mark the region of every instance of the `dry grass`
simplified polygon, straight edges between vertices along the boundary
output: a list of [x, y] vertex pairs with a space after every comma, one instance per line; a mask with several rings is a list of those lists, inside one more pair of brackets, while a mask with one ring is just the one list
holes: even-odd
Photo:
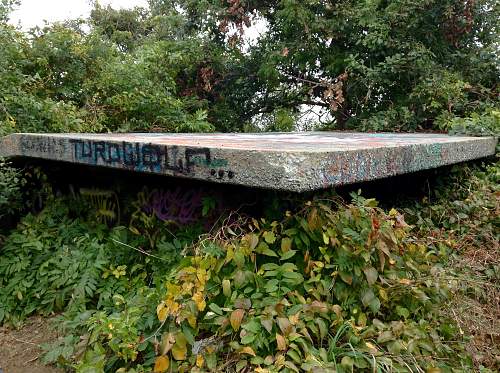
[[500, 246], [497, 237], [492, 236], [484, 237], [479, 243], [476, 236], [469, 234], [458, 244], [461, 249], [459, 255], [455, 256], [450, 264], [450, 269], [457, 278], [458, 282], [457, 292], [444, 310], [445, 314], [455, 320], [465, 336], [470, 337], [467, 342], [465, 348], [472, 358], [477, 370], [482, 366], [500, 372]]

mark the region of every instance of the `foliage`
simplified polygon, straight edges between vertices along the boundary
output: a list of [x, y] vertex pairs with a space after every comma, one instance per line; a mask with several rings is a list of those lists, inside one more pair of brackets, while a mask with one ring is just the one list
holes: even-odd
[[[13, 1], [3, 0], [0, 10], [0, 134], [15, 132], [50, 132], [157, 131], [170, 132], [287, 130], [309, 128], [413, 131], [422, 129], [447, 130], [451, 121], [458, 122], [481, 116], [488, 110], [498, 111], [499, 66], [498, 61], [498, 7], [493, 0], [346, 1], [246, 0], [149, 0], [150, 7], [118, 10], [96, 4], [89, 18], [50, 25], [24, 33], [5, 23]], [[248, 27], [263, 31], [260, 37], [247, 41]]]
[[[205, 104], [201, 101], [180, 93], [176, 81], [202, 58], [200, 42], [195, 39], [188, 39], [176, 42], [162, 41], [147, 43], [131, 51], [117, 50], [115, 42], [102, 35], [102, 28], [97, 26], [89, 33], [82, 31], [83, 23], [56, 24], [25, 34], [4, 23], [0, 24], [0, 79], [0, 135], [12, 132], [85, 132], [155, 130], [185, 132], [208, 131], [213, 128], [206, 120]], [[93, 15], [101, 20], [95, 11]]]
[[0, 3], [0, 21], [2, 22], [6, 22], [9, 18], [9, 14], [12, 10], [14, 6], [19, 4], [19, 0], [1, 0]]
[[[448, 308], [454, 298], [486, 303], [490, 301], [484, 290], [495, 291], [495, 262], [473, 273], [491, 284], [485, 287], [467, 277], [468, 267], [450, 266], [465, 248], [488, 247], [498, 250], [498, 169], [497, 163], [486, 168], [458, 167], [422, 201], [409, 203], [403, 209], [407, 222], [400, 212], [377, 207], [377, 201], [353, 193], [350, 205], [323, 195], [312, 201], [297, 202], [300, 207], [270, 220], [231, 215], [216, 234], [200, 235], [200, 228], [176, 225], [147, 214], [145, 194], [140, 192], [132, 210], [121, 209], [120, 222], [130, 221], [129, 227], [111, 226], [117, 219], [108, 220], [122, 199], [111, 192], [85, 189], [80, 197], [50, 197], [39, 214], [29, 214], [7, 238], [0, 250], [0, 314], [3, 321], [16, 324], [32, 313], [50, 314], [63, 311], [57, 322], [67, 337], [47, 346], [44, 361], [74, 368], [77, 372], [220, 371], [286, 372], [291, 371], [383, 371], [472, 369], [472, 363], [494, 365], [494, 357], [479, 361], [463, 331], [474, 332]], [[199, 205], [200, 210], [214, 208], [211, 201]], [[474, 354], [474, 361], [467, 356], [466, 350]], [[199, 211], [201, 221], [208, 217]]]
[[[151, 0], [153, 12], [161, 14], [174, 5], [184, 10], [197, 30], [210, 35], [212, 41], [220, 45], [230, 53], [232, 64], [226, 64], [228, 71], [216, 72], [223, 76], [217, 87], [223, 91], [223, 100], [216, 101], [213, 109], [220, 113], [223, 107], [232, 107], [232, 112], [226, 114], [240, 122], [258, 118], [261, 114], [272, 113], [286, 109], [292, 113], [312, 109], [330, 114], [330, 120], [324, 120], [330, 129], [357, 128], [376, 130], [409, 130], [438, 128], [434, 122], [445, 113], [465, 118], [473, 113], [481, 113], [485, 105], [498, 106], [498, 7], [494, 1], [438, 1], [432, 0], [410, 1], [354, 1], [346, 2], [278, 0], [274, 1], [246, 0], [223, 1], [211, 0], [200, 2], [189, 0]], [[259, 38], [251, 43], [245, 42], [245, 29], [251, 26], [266, 30]]]
[[500, 325], [498, 321], [498, 299], [500, 292], [499, 280], [500, 272], [500, 219], [499, 188], [500, 182], [499, 161], [486, 167], [470, 166], [455, 166], [449, 176], [441, 178], [441, 184], [431, 190], [428, 196], [405, 210], [405, 214], [428, 243], [445, 243], [454, 248], [448, 255], [442, 258], [447, 277], [451, 286], [453, 295], [442, 307], [443, 316], [452, 318], [463, 334], [467, 336], [465, 348], [474, 361], [475, 371], [489, 371], [486, 366], [497, 372], [500, 367], [497, 357], [500, 352], [497, 341], [500, 337]]
[[[210, 370], [234, 369], [238, 371], [308, 371], [316, 369], [347, 371], [354, 369], [376, 369], [385, 365], [400, 369], [407, 365], [422, 364], [426, 369], [440, 363], [431, 359], [424, 363], [423, 356], [438, 356], [452, 352], [447, 342], [430, 331], [436, 327], [432, 306], [446, 294], [446, 284], [440, 281], [431, 282], [422, 279], [422, 271], [438, 271], [434, 254], [425, 246], [408, 242], [409, 227], [394, 209], [388, 215], [376, 207], [376, 201], [354, 196], [353, 204], [333, 210], [331, 205], [323, 203], [312, 204], [280, 223], [254, 220], [240, 224], [250, 227], [250, 232], [232, 227], [226, 228], [230, 239], [201, 244], [192, 257], [168, 284], [166, 297], [157, 307], [158, 319], [165, 324], [161, 354], [157, 361], [168, 361], [175, 371], [203, 368]], [[219, 255], [204, 252], [205, 245], [218, 245]], [[390, 360], [384, 351], [398, 356]]]
[[12, 167], [4, 160], [0, 157], [0, 219], [3, 217], [18, 211], [21, 207], [22, 203], [21, 187], [23, 186], [24, 180], [21, 173], [18, 169]]
[[96, 237], [102, 233], [85, 225], [70, 221], [67, 216], [68, 210], [60, 203], [37, 216], [29, 215], [23, 220], [17, 232], [9, 236], [2, 248], [2, 260], [0, 265], [1, 299], [0, 320], [15, 322], [36, 311], [42, 314], [47, 314], [63, 310], [69, 302], [78, 306], [84, 297], [93, 295], [103, 266], [108, 263], [104, 248]]
[[500, 111], [492, 110], [481, 114], [473, 113], [469, 118], [452, 118], [449, 123], [450, 130], [454, 134], [479, 135], [486, 136], [498, 136], [500, 133]]

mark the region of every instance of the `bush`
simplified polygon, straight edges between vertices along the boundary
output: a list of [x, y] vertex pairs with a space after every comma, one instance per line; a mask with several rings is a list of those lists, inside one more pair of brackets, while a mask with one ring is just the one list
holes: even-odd
[[4, 160], [0, 157], [0, 219], [6, 216], [14, 213], [19, 210], [22, 204], [22, 198], [21, 189], [24, 182], [22, 175], [20, 171], [12, 167]]
[[462, 118], [455, 117], [448, 120], [447, 125], [451, 134], [476, 135], [477, 136], [500, 136], [500, 110], [488, 110], [480, 114], [474, 112], [470, 117]]
[[[387, 211], [377, 206], [377, 202], [354, 193], [350, 205], [324, 196], [313, 201], [298, 201], [299, 210], [286, 212], [271, 221], [232, 214], [216, 234], [198, 236], [201, 229], [157, 220], [155, 213], [144, 209], [147, 193], [141, 192], [132, 209], [118, 217], [116, 207], [103, 199], [121, 200], [112, 194], [86, 189], [79, 198], [50, 198], [41, 214], [29, 214], [7, 239], [0, 255], [0, 312], [4, 322], [16, 323], [32, 313], [50, 314], [64, 311], [57, 319], [66, 337], [47, 347], [46, 361], [74, 368], [77, 372], [222, 371], [234, 372], [381, 371], [472, 369], [471, 360], [464, 352], [467, 343], [456, 324], [443, 309], [444, 305], [459, 293], [474, 288], [462, 275], [449, 268], [449, 259], [466, 238], [471, 245], [491, 245], [495, 240], [498, 182], [498, 164], [485, 169], [458, 168], [428, 197], [433, 199], [410, 204], [404, 211], [411, 226], [395, 208]], [[128, 227], [106, 225], [128, 220]], [[208, 218], [200, 213], [201, 223]]]

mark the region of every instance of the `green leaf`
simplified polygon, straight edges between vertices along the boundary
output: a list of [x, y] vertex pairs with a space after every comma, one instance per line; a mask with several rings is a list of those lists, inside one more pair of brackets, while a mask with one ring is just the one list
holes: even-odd
[[320, 338], [323, 339], [327, 336], [328, 332], [328, 328], [327, 325], [323, 319], [319, 318], [316, 320], [317, 326], [318, 324], [320, 334]]
[[265, 271], [276, 270], [280, 268], [281, 267], [277, 264], [273, 263], [266, 263], [261, 266], [261, 269]]
[[241, 343], [244, 344], [249, 344], [253, 342], [255, 340], [256, 336], [256, 335], [252, 333], [248, 333], [243, 337], [241, 339]]
[[383, 343], [394, 340], [395, 339], [391, 331], [384, 331], [378, 336], [377, 341], [379, 343]]
[[340, 271], [339, 274], [341, 279], [346, 283], [350, 285], [352, 285], [353, 278], [351, 274], [343, 271]]
[[217, 358], [215, 353], [207, 353], [209, 354], [205, 354], [205, 361], [209, 369], [213, 370], [216, 368], [217, 364]]
[[344, 356], [341, 361], [341, 365], [348, 368], [352, 370], [354, 365], [354, 361], [351, 357], [347, 356]]
[[294, 350], [290, 349], [291, 350], [287, 351], [287, 355], [292, 358], [292, 360], [298, 364], [300, 364], [302, 363], [302, 359], [298, 352]]
[[274, 233], [270, 231], [265, 231], [263, 235], [263, 236], [265, 240], [268, 244], [272, 244], [276, 241], [276, 237]]
[[362, 302], [365, 307], [368, 307], [370, 303], [375, 297], [375, 296], [372, 290], [370, 289], [366, 289], [363, 293], [361, 299]]
[[242, 325], [242, 329], [246, 330], [255, 334], [259, 333], [261, 330], [261, 324], [255, 318], [245, 324]]
[[295, 255], [297, 251], [295, 250], [290, 250], [282, 254], [280, 259], [283, 260], [287, 260], [291, 258]]
[[210, 309], [214, 312], [219, 315], [223, 315], [223, 311], [222, 310], [217, 304], [213, 303], [212, 302], [209, 306], [209, 310]]
[[373, 313], [377, 314], [381, 306], [381, 304], [380, 300], [376, 297], [370, 301], [369, 306], [369, 307]]
[[245, 257], [243, 252], [241, 249], [237, 249], [234, 254], [234, 258], [233, 259], [236, 265], [240, 268], [244, 266], [245, 262]]
[[278, 257], [278, 256], [275, 252], [270, 249], [268, 245], [264, 242], [260, 242], [256, 249], [257, 252], [259, 253], [267, 256]]
[[409, 309], [399, 306], [396, 307], [396, 312], [397, 314], [405, 319], [408, 319], [410, 315]]
[[229, 298], [230, 296], [231, 298], [231, 285], [229, 280], [228, 279], [224, 279], [222, 282], [223, 293], [225, 297]]
[[272, 318], [266, 318], [262, 317], [260, 323], [261, 321], [261, 325], [270, 333], [271, 333], [274, 322]]

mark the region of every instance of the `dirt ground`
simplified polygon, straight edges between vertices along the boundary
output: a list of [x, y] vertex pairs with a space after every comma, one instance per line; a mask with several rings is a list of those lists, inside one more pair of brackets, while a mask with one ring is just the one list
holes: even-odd
[[0, 373], [61, 373], [64, 371], [54, 368], [45, 366], [40, 362], [41, 350], [39, 345], [57, 339], [58, 335], [50, 326], [49, 320], [39, 317], [32, 317], [26, 321], [22, 328], [18, 329], [10, 328], [4, 326], [0, 328]]

